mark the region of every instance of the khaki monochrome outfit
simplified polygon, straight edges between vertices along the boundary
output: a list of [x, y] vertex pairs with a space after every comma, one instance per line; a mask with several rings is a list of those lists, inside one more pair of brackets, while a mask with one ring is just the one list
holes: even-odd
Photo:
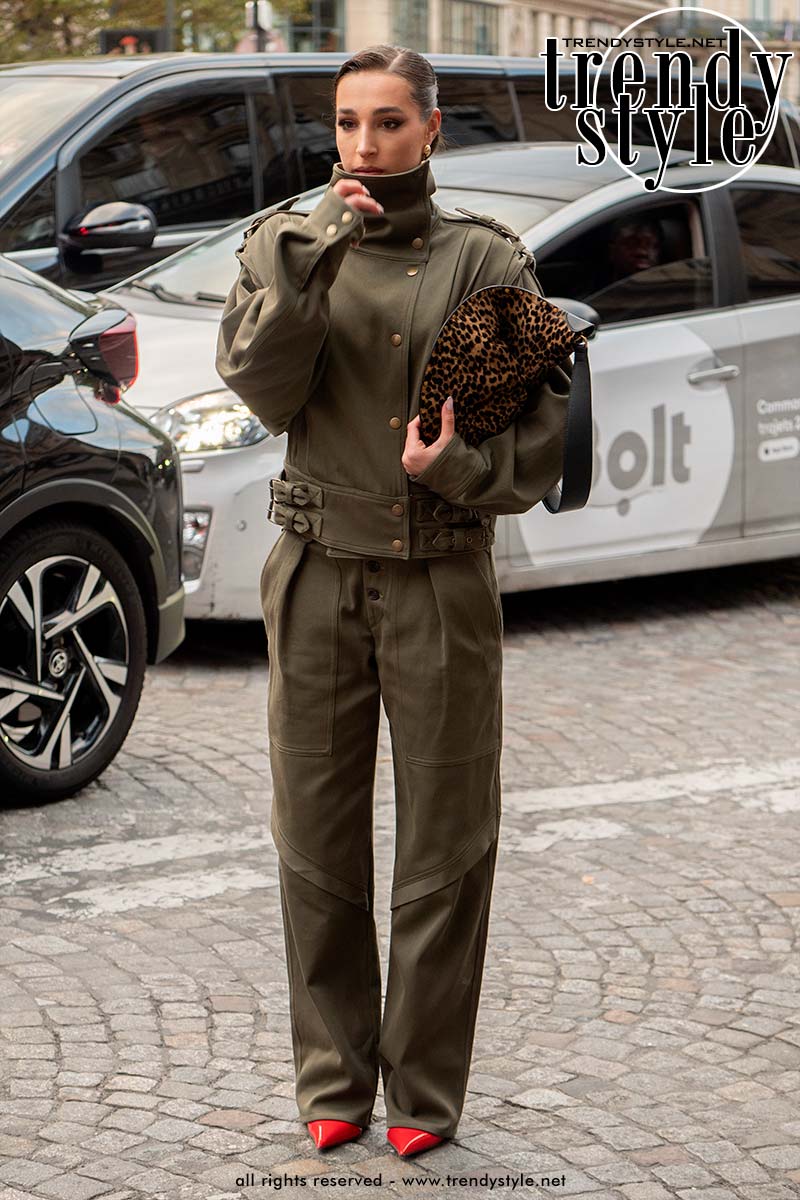
[[[273, 796], [271, 830], [279, 856], [298, 1105], [302, 1120], [338, 1119], [368, 1126], [381, 1071], [389, 1123], [453, 1137], [463, 1108], [481, 984], [500, 816], [502, 610], [491, 550], [497, 514], [525, 512], [560, 479], [568, 381], [558, 370], [540, 390], [537, 404], [506, 431], [472, 448], [457, 434], [419, 476], [411, 479], [401, 464], [408, 422], [415, 416], [420, 380], [438, 330], [459, 302], [482, 285], [511, 282], [538, 292], [530, 254], [505, 228], [442, 211], [430, 198], [435, 189], [428, 160], [407, 173], [354, 177], [335, 165], [330, 187], [311, 215], [280, 211], [256, 222], [237, 253], [242, 269], [225, 305], [218, 342], [217, 371], [274, 435], [289, 431], [284, 471], [272, 484], [270, 518], [284, 528], [261, 573], [261, 591], [270, 657], [268, 719]], [[384, 1011], [373, 905], [373, 789], [381, 696], [391, 729], [396, 799], [396, 846], [391, 907], [391, 947]], [[342, 177], [363, 179], [386, 213], [365, 218], [331, 189]]]

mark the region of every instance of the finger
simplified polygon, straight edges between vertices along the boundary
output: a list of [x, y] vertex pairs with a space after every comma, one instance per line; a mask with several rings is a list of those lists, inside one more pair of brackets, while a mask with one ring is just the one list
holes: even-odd
[[358, 180], [344, 178], [336, 182], [334, 189], [341, 195], [355, 194], [357, 193], [370, 195], [369, 189]]
[[454, 404], [452, 396], [448, 396], [447, 400], [443, 405], [441, 409], [441, 436], [445, 436], [449, 437], [455, 430], [455, 425]]
[[407, 428], [406, 442], [405, 449], [409, 452], [413, 452], [419, 448], [422, 444], [419, 434], [419, 417], [415, 417], [414, 420], [408, 423]]
[[347, 198], [346, 201], [349, 206], [367, 213], [380, 214], [384, 213], [384, 207], [371, 197], [356, 194]]

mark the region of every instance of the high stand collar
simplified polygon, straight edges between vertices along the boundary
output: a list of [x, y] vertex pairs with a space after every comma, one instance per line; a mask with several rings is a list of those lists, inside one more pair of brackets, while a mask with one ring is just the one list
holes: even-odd
[[382, 215], [364, 214], [365, 231], [359, 245], [378, 249], [383, 246], [406, 246], [411, 248], [414, 240], [421, 237], [427, 250], [434, 209], [431, 198], [437, 187], [430, 168], [430, 160], [426, 159], [417, 166], [405, 172], [377, 175], [346, 172], [341, 163], [335, 163], [329, 187], [333, 187], [340, 179], [354, 179], [364, 184], [373, 198], [385, 208]]

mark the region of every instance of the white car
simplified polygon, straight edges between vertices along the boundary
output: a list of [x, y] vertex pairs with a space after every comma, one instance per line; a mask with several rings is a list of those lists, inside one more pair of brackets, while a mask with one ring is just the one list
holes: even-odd
[[[666, 178], [671, 190], [651, 194], [611, 161], [599, 167], [577, 167], [574, 145], [505, 144], [449, 153], [435, 160], [436, 204], [492, 215], [518, 231], [537, 258], [537, 273], [545, 294], [567, 306], [589, 305], [599, 317], [599, 330], [591, 344], [596, 448], [591, 496], [585, 509], [553, 516], [540, 504], [526, 514], [499, 517], [494, 551], [500, 587], [510, 591], [795, 555], [800, 549], [800, 177], [790, 168], [756, 166], [723, 188], [687, 191], [722, 177], [717, 168], [675, 167]], [[266, 519], [269, 478], [281, 472], [286, 436], [272, 437], [220, 380], [213, 365], [221, 305], [239, 270], [234, 252], [249, 221], [242, 221], [112, 288], [112, 294], [138, 317], [140, 374], [125, 399], [171, 433], [181, 453], [185, 510], [184, 555], [187, 617], [260, 619], [258, 580], [261, 566], [280, 530]], [[325, 187], [302, 194], [293, 210], [310, 212]]]

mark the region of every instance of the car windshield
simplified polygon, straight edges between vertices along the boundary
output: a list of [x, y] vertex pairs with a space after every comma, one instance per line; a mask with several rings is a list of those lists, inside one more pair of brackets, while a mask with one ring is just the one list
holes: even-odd
[[0, 111], [3, 119], [0, 134], [0, 171], [6, 171], [27, 154], [39, 142], [82, 106], [115, 81], [108, 78], [75, 78], [67, 76], [26, 76], [0, 73]]
[[[243, 234], [251, 222], [250, 218], [188, 247], [109, 290], [142, 289], [165, 301], [218, 304], [223, 303], [238, 274], [238, 262], [234, 253], [241, 243]], [[444, 188], [438, 188], [433, 198], [438, 206], [451, 212], [460, 207], [497, 218], [521, 234], [559, 208], [559, 201], [486, 191]], [[326, 191], [324, 187], [302, 197], [293, 211], [310, 213]]]

